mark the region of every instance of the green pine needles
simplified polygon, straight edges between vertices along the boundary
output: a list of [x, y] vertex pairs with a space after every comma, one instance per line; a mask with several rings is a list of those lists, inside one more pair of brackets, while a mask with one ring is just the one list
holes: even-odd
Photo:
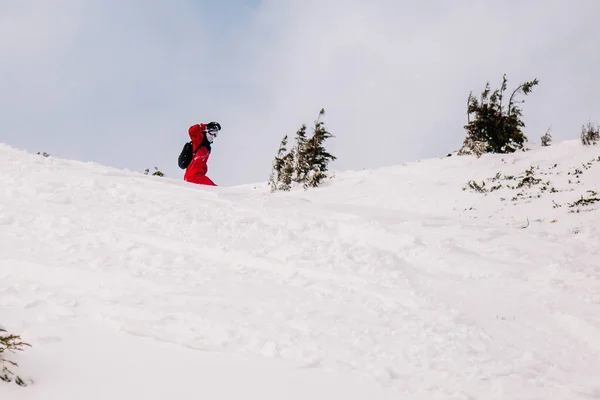
[[22, 341], [19, 335], [7, 334], [5, 329], [0, 328], [0, 380], [7, 382], [13, 381], [20, 386], [27, 386], [25, 382], [19, 376], [14, 374], [9, 367], [18, 367], [18, 364], [5, 358], [5, 353], [7, 352], [22, 351], [24, 346], [31, 346], [31, 345]]
[[288, 149], [289, 143], [288, 135], [284, 136], [279, 146], [276, 157], [273, 162], [273, 166], [269, 181], [271, 192], [280, 191], [289, 191], [294, 183], [302, 184], [303, 188], [318, 187], [328, 176], [328, 167], [330, 162], [338, 159], [324, 148], [327, 139], [334, 137], [326, 128], [324, 122], [320, 119], [325, 115], [325, 110], [321, 109], [313, 127], [312, 136], [307, 137], [307, 126], [304, 124], [296, 131], [294, 146]]
[[[525, 125], [522, 119], [522, 111], [518, 104], [525, 101], [517, 101], [517, 94], [528, 95], [538, 83], [537, 79], [520, 84], [510, 95], [506, 103], [507, 79], [505, 74], [500, 88], [492, 92], [488, 83], [479, 98], [474, 97], [471, 92], [468, 97], [467, 108], [467, 124], [463, 127], [468, 131], [460, 154], [470, 154], [474, 153], [479, 156], [483, 153], [512, 153], [523, 148], [524, 143], [528, 140], [522, 130]], [[471, 115], [475, 116], [471, 120]]]

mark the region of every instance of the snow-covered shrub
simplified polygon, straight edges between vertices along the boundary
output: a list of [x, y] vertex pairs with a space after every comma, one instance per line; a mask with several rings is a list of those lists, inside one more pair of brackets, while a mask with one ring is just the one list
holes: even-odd
[[569, 203], [569, 207], [575, 209], [569, 212], [573, 213], [578, 213], [587, 208], [584, 207], [591, 205], [595, 203], [600, 202], [600, 199], [597, 192], [593, 190], [588, 190], [586, 197], [582, 196], [576, 201], [572, 203]]
[[[557, 193], [558, 191], [553, 185], [550, 180], [544, 180], [535, 174], [536, 170], [539, 170], [539, 166], [536, 167], [532, 166], [522, 174], [516, 175], [503, 175], [500, 171], [496, 175], [481, 182], [481, 184], [471, 179], [463, 188], [463, 192], [469, 190], [478, 193], [490, 193], [499, 190], [513, 190], [517, 192], [512, 198], [512, 201], [527, 200], [540, 197], [545, 193]], [[504, 196], [501, 200], [505, 200]], [[488, 186], [486, 182], [490, 183]]]
[[457, 154], [460, 155], [476, 155], [478, 159], [486, 152], [487, 144], [482, 141], [473, 140], [471, 137], [467, 137], [464, 142], [463, 145]]
[[592, 122], [588, 122], [587, 124], [582, 126], [581, 136], [581, 140], [583, 145], [595, 145], [600, 139], [600, 128], [597, 123], [593, 124]]
[[[164, 177], [164, 173], [161, 171], [156, 167], [155, 168], [154, 166], [155, 170], [152, 174], [154, 176]], [[146, 170], [144, 172], [145, 175], [148, 175], [150, 170], [148, 169], [150, 168], [146, 168]]]
[[550, 129], [548, 129], [545, 134], [541, 137], [541, 145], [544, 147], [550, 146], [550, 145], [552, 141], [552, 137], [550, 131]]

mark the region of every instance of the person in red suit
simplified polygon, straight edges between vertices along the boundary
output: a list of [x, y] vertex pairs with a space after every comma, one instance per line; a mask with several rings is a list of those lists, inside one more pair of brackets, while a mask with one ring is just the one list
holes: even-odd
[[208, 161], [211, 151], [211, 145], [221, 129], [219, 122], [211, 122], [207, 124], [202, 123], [193, 125], [189, 128], [188, 132], [191, 140], [194, 152], [193, 158], [185, 171], [184, 180], [188, 182], [205, 185], [217, 186], [210, 178], [206, 176], [208, 169]]

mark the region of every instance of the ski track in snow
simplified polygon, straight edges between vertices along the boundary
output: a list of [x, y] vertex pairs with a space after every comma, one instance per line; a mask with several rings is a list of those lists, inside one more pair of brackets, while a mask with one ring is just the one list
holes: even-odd
[[[324, 189], [311, 200], [311, 193], [274, 195], [233, 188], [202, 188], [172, 180], [141, 176], [95, 165], [40, 158], [0, 147], [0, 309], [10, 311], [2, 316], [40, 345], [61, 337], [61, 329], [99, 324], [124, 333], [211, 352], [243, 353], [283, 359], [299, 366], [352, 374], [360, 378], [372, 379], [405, 395], [463, 399], [536, 398], [579, 399], [600, 398], [600, 297], [598, 249], [589, 242], [546, 232], [516, 229], [510, 225], [448, 213], [443, 208], [379, 206], [359, 199], [338, 201]], [[593, 229], [589, 241], [600, 239]]]

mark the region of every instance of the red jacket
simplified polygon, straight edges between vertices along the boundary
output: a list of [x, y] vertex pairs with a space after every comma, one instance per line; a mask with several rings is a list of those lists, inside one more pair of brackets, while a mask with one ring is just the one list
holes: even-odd
[[203, 132], [206, 128], [206, 124], [194, 124], [189, 129], [189, 134], [192, 144], [194, 150], [198, 149], [195, 153], [192, 160], [186, 169], [184, 176], [185, 181], [198, 184], [217, 186], [211, 179], [206, 176], [208, 169], [207, 163], [210, 156], [211, 149], [211, 145], [206, 138]]

